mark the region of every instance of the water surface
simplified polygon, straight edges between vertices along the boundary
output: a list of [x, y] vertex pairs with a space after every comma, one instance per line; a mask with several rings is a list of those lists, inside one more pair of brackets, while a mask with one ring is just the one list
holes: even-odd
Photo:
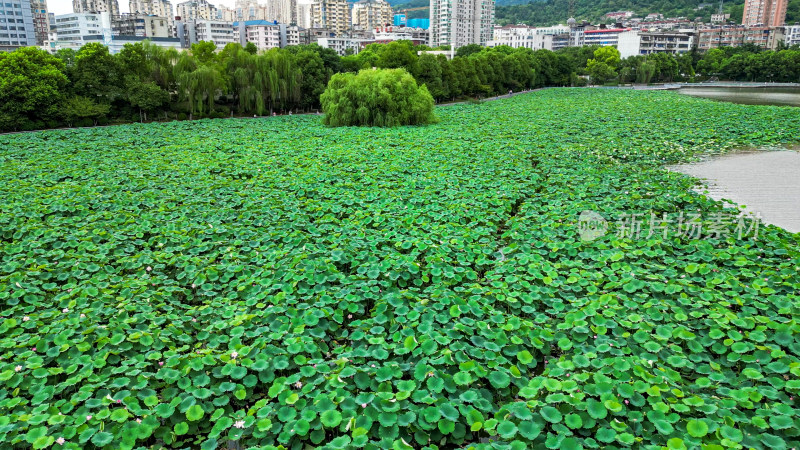
[[800, 106], [800, 88], [792, 87], [725, 87], [700, 86], [696, 87], [682, 87], [677, 92], [687, 95], [735, 103], [757, 105]]
[[800, 233], [800, 151], [785, 150], [781, 151], [761, 151], [747, 152], [717, 157], [699, 163], [676, 166], [669, 168], [704, 180], [708, 187], [697, 191], [708, 191], [707, 195], [716, 200], [728, 200], [746, 207], [745, 211], [755, 214], [759, 213], [763, 223], [776, 225], [793, 233]]

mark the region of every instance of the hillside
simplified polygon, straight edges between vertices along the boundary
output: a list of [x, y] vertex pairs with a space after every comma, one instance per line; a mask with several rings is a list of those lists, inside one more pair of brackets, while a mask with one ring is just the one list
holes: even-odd
[[[681, 16], [690, 18], [703, 17], [706, 21], [710, 20], [710, 15], [718, 10], [719, 4], [702, 0], [575, 0], [575, 17], [580, 20], [588, 20], [594, 22], [605, 21], [604, 14], [614, 11], [632, 11], [640, 15], [646, 15], [652, 13], [660, 13], [667, 17], [676, 17]], [[565, 22], [569, 16], [567, 0], [497, 0], [496, 18], [497, 24], [522, 23], [533, 25], [551, 25]], [[744, 0], [732, 1], [727, 1], [722, 5], [725, 12], [731, 14], [733, 21], [741, 21]], [[790, 0], [787, 15], [787, 23], [800, 22], [800, 0]], [[389, 0], [397, 8], [411, 8], [429, 5], [429, 0]], [[414, 11], [409, 13], [409, 17], [427, 17], [428, 11]]]

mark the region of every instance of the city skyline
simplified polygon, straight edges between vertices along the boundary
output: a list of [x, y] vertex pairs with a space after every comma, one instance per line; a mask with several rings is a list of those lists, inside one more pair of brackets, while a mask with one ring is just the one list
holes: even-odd
[[[73, 12], [73, 4], [72, 0], [48, 0], [47, 3], [48, 7], [48, 11], [53, 13], [56, 15], [68, 14]], [[229, 8], [234, 8], [235, 4], [235, 0], [214, 0], [210, 2], [216, 6], [225, 6]], [[121, 13], [126, 13], [130, 12], [129, 7], [129, 3], [127, 0], [119, 1], [119, 8]], [[173, 7], [185, 0], [175, 1], [176, 0], [171, 0]], [[308, 1], [298, 1], [298, 3], [310, 3], [310, 0]]]

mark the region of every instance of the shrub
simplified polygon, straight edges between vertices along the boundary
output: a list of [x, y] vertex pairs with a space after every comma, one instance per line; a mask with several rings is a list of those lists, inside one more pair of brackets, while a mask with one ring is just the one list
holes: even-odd
[[350, 73], [335, 74], [331, 79], [326, 90], [321, 96], [322, 107], [325, 114], [323, 121], [328, 126], [372, 126], [387, 127], [407, 125], [419, 125], [437, 122], [433, 110], [434, 101], [426, 86], [418, 86], [414, 78], [405, 69], [365, 69], [356, 74]]

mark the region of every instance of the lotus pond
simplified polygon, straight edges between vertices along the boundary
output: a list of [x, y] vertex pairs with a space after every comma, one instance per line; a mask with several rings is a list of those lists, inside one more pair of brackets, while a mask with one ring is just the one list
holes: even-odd
[[692, 192], [693, 180], [660, 167], [729, 148], [796, 141], [800, 122], [797, 109], [720, 103], [662, 91], [547, 90], [483, 104], [439, 107], [437, 125], [388, 129], [325, 128], [315, 116], [185, 122], [43, 132], [0, 137], [0, 448], [19, 448], [413, 448], [733, 448], [784, 449], [800, 445], [800, 326], [798, 322], [800, 237], [774, 227], [760, 228], [758, 237], [732, 234], [627, 236], [611, 231], [593, 240], [581, 240], [577, 223], [582, 210], [594, 210], [610, 221], [623, 215], [701, 213], [705, 222], [724, 212], [720, 204]]

